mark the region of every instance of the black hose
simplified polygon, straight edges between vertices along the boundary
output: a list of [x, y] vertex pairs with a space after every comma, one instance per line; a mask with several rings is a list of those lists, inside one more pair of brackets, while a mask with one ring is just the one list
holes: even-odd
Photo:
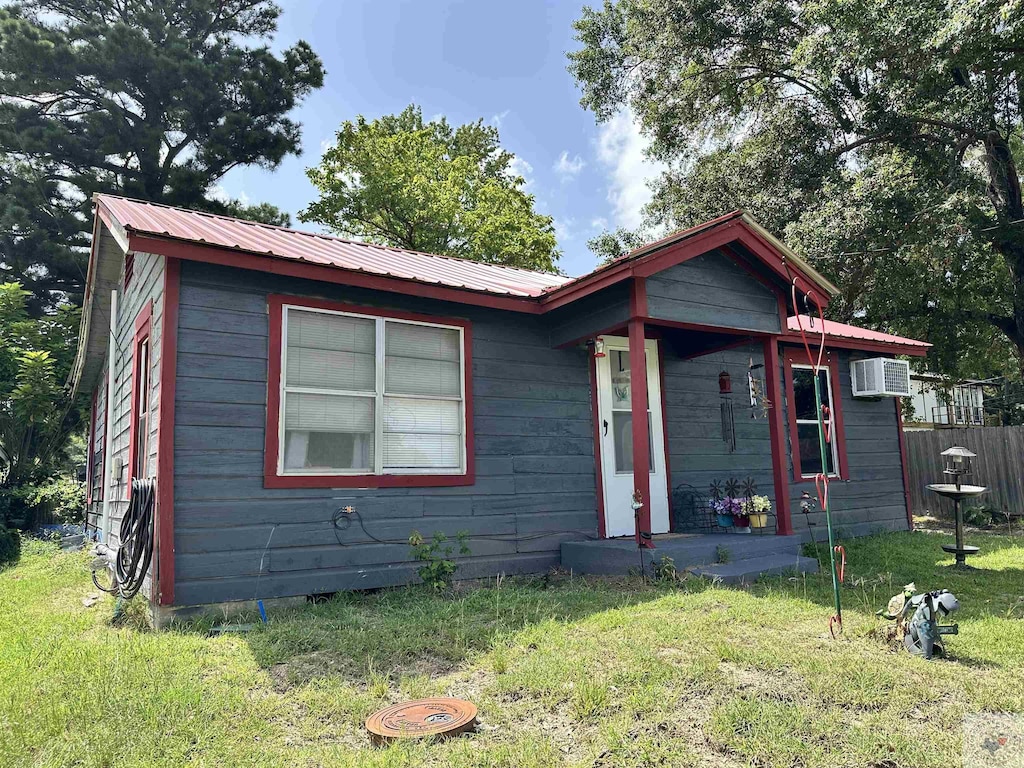
[[154, 534], [155, 479], [133, 479], [128, 509], [121, 521], [118, 547], [114, 564], [114, 583], [108, 588], [101, 586], [93, 572], [93, 582], [101, 590], [117, 594], [124, 599], [131, 599], [138, 593], [144, 582], [152, 559]]

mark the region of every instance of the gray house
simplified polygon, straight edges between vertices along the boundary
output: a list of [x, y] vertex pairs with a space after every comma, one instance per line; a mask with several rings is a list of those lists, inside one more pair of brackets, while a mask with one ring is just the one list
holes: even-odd
[[74, 385], [94, 397], [89, 462], [89, 521], [96, 537], [115, 542], [133, 478], [156, 478], [155, 553], [146, 592], [157, 609], [380, 587], [415, 581], [409, 534], [466, 531], [471, 554], [460, 559], [460, 577], [542, 572], [560, 564], [594, 572], [625, 568], [615, 553], [656, 555], [678, 541], [721, 541], [692, 534], [737, 533], [718, 522], [707, 501], [720, 493], [767, 496], [773, 512], [745, 541], [794, 546], [822, 516], [799, 503], [819, 472], [830, 474], [836, 522], [852, 535], [910, 526], [898, 399], [869, 389], [851, 371], [926, 352], [928, 344], [830, 322], [823, 325], [828, 349], [821, 380], [830, 406], [831, 452], [823, 468], [818, 446], [811, 371], [802, 341], [792, 285], [826, 303], [836, 288], [743, 212], [736, 212], [638, 249], [577, 279], [388, 248], [108, 196], [97, 196], [94, 235]]

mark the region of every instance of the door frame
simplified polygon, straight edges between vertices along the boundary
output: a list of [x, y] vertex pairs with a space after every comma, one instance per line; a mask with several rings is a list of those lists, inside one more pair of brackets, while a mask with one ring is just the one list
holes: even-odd
[[[598, 535], [599, 539], [608, 539], [606, 517], [603, 458], [601, 434], [601, 424], [596, 352], [595, 346], [591, 342], [587, 347], [589, 367], [593, 429]], [[674, 532], [675, 524], [671, 507], [671, 469], [666, 401], [664, 354], [664, 342], [658, 330], [648, 327], [645, 336], [646, 341], [655, 341], [658, 367], [662, 428], [665, 482], [668, 507], [668, 532]], [[612, 336], [628, 338], [617, 330], [600, 334], [597, 338]]]

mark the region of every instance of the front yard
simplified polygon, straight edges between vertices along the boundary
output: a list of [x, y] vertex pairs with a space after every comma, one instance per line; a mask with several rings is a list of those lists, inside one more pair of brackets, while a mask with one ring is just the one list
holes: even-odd
[[[1024, 710], [1024, 538], [974, 534], [969, 539], [984, 548], [973, 573], [950, 572], [936, 533], [890, 534], [849, 543], [845, 638], [833, 642], [827, 634], [832, 592], [826, 576], [768, 580], [748, 590], [712, 587], [696, 579], [645, 585], [638, 580], [585, 580], [564, 576], [499, 582], [444, 598], [419, 588], [340, 596], [327, 604], [271, 613], [271, 623], [245, 635], [209, 637], [203, 625], [160, 633], [110, 625], [111, 600], [86, 609], [81, 600], [92, 591], [85, 555], [33, 551], [0, 576], [0, 761], [5, 766], [278, 765], [589, 766], [944, 766], [960, 765], [961, 723], [966, 713]], [[911, 579], [921, 588], [950, 588], [961, 598], [960, 635], [949, 639], [950, 659], [930, 663], [890, 651], [872, 630], [881, 624], [872, 614]], [[454, 695], [473, 699], [481, 709], [479, 733], [447, 743], [371, 748], [361, 728], [366, 715], [389, 702], [428, 695]]]

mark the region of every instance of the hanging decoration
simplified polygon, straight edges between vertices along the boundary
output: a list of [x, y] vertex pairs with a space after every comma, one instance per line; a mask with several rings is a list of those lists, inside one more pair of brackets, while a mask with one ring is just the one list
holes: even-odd
[[[813, 288], [799, 289], [798, 282], [804, 282], [800, 276], [792, 276], [791, 289], [793, 307], [796, 312], [798, 329], [813, 375], [815, 403], [818, 421], [819, 446], [822, 470], [814, 478], [820, 508], [824, 513], [827, 527], [835, 612], [829, 621], [829, 629], [833, 638], [842, 633], [842, 611], [840, 587], [844, 577], [846, 561], [844, 549], [835, 543], [829, 494], [828, 460], [832, 436], [830, 428], [831, 420], [828, 407], [823, 404], [820, 375], [826, 355], [826, 341], [823, 308]], [[814, 333], [813, 344], [817, 345], [816, 354], [812, 350], [812, 341], [808, 339], [808, 333]], [[815, 330], [815, 315], [817, 313], [820, 331]], [[805, 332], [804, 315], [806, 315], [809, 327]], [[837, 556], [841, 559], [841, 563], [837, 562]], [[802, 305], [805, 312], [799, 311]]]
[[765, 367], [763, 363], [754, 364], [753, 358], [749, 358], [747, 374], [749, 398], [751, 413], [751, 419], [766, 418], [772, 405], [766, 394], [766, 385], [762, 374]]
[[719, 376], [720, 400], [721, 398], [720, 409], [722, 438], [731, 454], [736, 451], [736, 438], [735, 419], [733, 405], [731, 398], [731, 376], [726, 370], [722, 370]]

